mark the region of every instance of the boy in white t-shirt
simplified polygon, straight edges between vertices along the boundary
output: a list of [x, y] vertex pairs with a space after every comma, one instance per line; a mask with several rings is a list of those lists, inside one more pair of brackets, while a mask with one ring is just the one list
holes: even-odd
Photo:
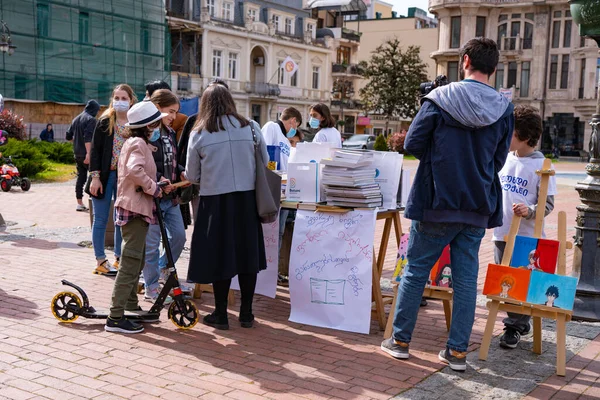
[[[503, 226], [494, 229], [493, 239], [495, 246], [495, 263], [500, 264], [505, 248], [504, 236], [508, 234], [513, 214], [523, 217], [518, 234], [524, 236], [533, 236], [534, 232], [536, 211], [538, 207], [538, 197], [541, 179], [535, 172], [541, 169], [545, 158], [541, 152], [535, 150], [543, 130], [541, 117], [538, 110], [530, 106], [520, 105], [515, 107], [515, 129], [506, 162], [499, 174], [502, 187], [503, 213]], [[505, 331], [500, 340], [500, 346], [511, 349], [516, 348], [522, 335], [526, 336], [531, 333], [530, 316], [513, 313], [508, 313], [508, 318], [504, 318]], [[554, 196], [556, 192], [556, 184], [554, 176], [550, 176], [548, 194], [545, 206], [545, 217], [554, 209]]]
[[[302, 115], [298, 110], [292, 107], [288, 107], [283, 110], [279, 120], [267, 122], [261, 130], [267, 146], [280, 146], [280, 163], [279, 170], [283, 172], [287, 172], [288, 166], [288, 160], [290, 156], [292, 145], [290, 141], [300, 133], [297, 130], [300, 126], [302, 122]], [[292, 214], [289, 209], [280, 208], [279, 221], [279, 248], [280, 248], [288, 219], [295, 220], [295, 209]], [[288, 280], [283, 274], [279, 274], [278, 281], [281, 284], [285, 284]]]
[[297, 135], [297, 128], [302, 124], [302, 115], [298, 110], [292, 107], [288, 107], [282, 111], [280, 119], [276, 121], [269, 121], [263, 126], [261, 130], [267, 146], [280, 146], [280, 165], [279, 170], [286, 172], [288, 161], [290, 154], [291, 145], [289, 139]]

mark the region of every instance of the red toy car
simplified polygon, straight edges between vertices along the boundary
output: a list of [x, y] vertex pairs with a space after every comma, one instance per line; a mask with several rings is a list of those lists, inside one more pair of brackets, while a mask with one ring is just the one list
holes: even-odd
[[11, 191], [12, 186], [19, 186], [24, 191], [28, 191], [31, 187], [31, 183], [29, 179], [25, 177], [21, 177], [17, 167], [13, 164], [12, 159], [10, 156], [7, 158], [3, 158], [0, 153], [0, 174], [0, 189], [5, 192]]

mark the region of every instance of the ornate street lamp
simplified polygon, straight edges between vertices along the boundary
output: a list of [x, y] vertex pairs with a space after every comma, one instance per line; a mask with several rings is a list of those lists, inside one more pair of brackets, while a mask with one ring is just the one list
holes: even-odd
[[0, 20], [0, 51], [3, 53], [8, 53], [9, 56], [13, 54], [17, 46], [12, 45], [11, 35], [10, 30], [5, 22]]
[[[573, 319], [591, 321], [600, 321], [600, 146], [600, 94], [599, 96], [596, 111], [591, 120], [592, 131], [589, 143], [590, 160], [585, 169], [588, 175], [586, 179], [578, 183], [575, 187], [579, 194], [582, 204], [577, 207], [577, 220], [575, 243], [580, 254], [575, 259], [573, 271], [580, 271], [573, 314]], [[575, 22], [580, 28], [580, 35], [593, 39], [600, 47], [600, 0], [569, 0], [571, 13]]]

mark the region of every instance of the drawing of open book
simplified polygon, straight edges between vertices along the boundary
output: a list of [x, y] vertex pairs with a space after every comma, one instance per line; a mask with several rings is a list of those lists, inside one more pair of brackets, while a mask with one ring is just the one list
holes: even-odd
[[344, 297], [345, 279], [327, 280], [314, 278], [310, 278], [311, 292], [311, 302], [314, 303], [321, 304], [344, 305]]

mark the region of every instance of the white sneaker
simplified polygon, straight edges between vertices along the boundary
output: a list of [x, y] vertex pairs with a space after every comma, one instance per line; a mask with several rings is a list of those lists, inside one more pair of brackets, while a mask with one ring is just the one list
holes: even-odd
[[76, 207], [76, 211], [81, 212], [89, 211], [88, 210], [88, 208], [82, 204], [78, 204]]
[[[157, 289], [150, 289], [145, 291], [144, 297], [146, 301], [154, 303], [158, 297], [160, 293], [160, 288], [155, 288]], [[171, 296], [167, 296], [163, 304], [167, 305], [173, 302], [173, 300]]]

